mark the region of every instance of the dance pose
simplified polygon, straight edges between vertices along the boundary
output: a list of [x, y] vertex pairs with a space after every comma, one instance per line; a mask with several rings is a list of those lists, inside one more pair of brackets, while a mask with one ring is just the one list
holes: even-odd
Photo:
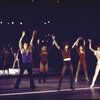
[[30, 43], [29, 47], [27, 42], [26, 44], [25, 42], [22, 46], [22, 40], [26, 33], [25, 32], [24, 30], [22, 33], [22, 35], [19, 41], [19, 48], [21, 52], [22, 56], [22, 66], [20, 68], [20, 73], [17, 80], [14, 88], [16, 88], [16, 90], [19, 86], [21, 79], [23, 75], [23, 73], [26, 69], [27, 70], [30, 78], [30, 88], [34, 88], [33, 89], [35, 88], [35, 84], [33, 79], [32, 70], [31, 62], [32, 58], [32, 51], [33, 43], [35, 32], [34, 30], [33, 33]]
[[[70, 70], [70, 88], [73, 89], [73, 68], [71, 60], [71, 49], [69, 49], [69, 46], [67, 42], [64, 42], [63, 44], [63, 48], [61, 50], [62, 55], [63, 59], [63, 66], [60, 79], [59, 81], [58, 92], [60, 90], [61, 84], [66, 72], [67, 68], [71, 69]], [[55, 46], [59, 49], [60, 49], [60, 45], [59, 47], [55, 39], [55, 35], [53, 38], [53, 44], [55, 44]], [[74, 48], [76, 44], [81, 38], [79, 37], [73, 45], [72, 48]]]
[[48, 47], [44, 46], [41, 48], [40, 55], [40, 70], [39, 83], [41, 83], [42, 76], [43, 78], [43, 82], [46, 83], [46, 76], [48, 69], [48, 65], [47, 54], [48, 56], [47, 48]]
[[8, 61], [9, 51], [8, 50], [4, 50], [4, 55], [3, 53], [4, 57], [4, 69], [3, 67], [4, 71], [4, 73], [5, 73], [7, 69], [7, 74], [9, 74], [9, 70]]
[[89, 43], [89, 49], [93, 52], [97, 59], [97, 63], [94, 76], [93, 77], [92, 83], [90, 87], [91, 89], [94, 85], [100, 70], [100, 45], [97, 46], [97, 50], [95, 50], [91, 48], [91, 44], [92, 40], [90, 39], [88, 39]]
[[83, 42], [83, 45], [84, 46], [80, 45], [78, 50], [78, 42], [76, 45], [76, 49], [78, 53], [79, 57], [79, 59], [77, 69], [75, 78], [75, 82], [77, 82], [78, 74], [80, 70], [80, 66], [82, 65], [84, 69], [85, 75], [86, 77], [85, 78], [88, 82], [89, 80], [87, 72], [87, 69], [85, 57], [85, 39]]
[[18, 57], [19, 53], [19, 49], [17, 53], [14, 53], [14, 57], [13, 68], [15, 68], [16, 63], [18, 68], [19, 68], [19, 58]]
[[[46, 83], [46, 78], [48, 70], [48, 61], [47, 56], [48, 58], [48, 52], [52, 46], [49, 48], [49, 49], [48, 51], [46, 46], [42, 46], [41, 48], [40, 55], [40, 72], [39, 79], [39, 83], [41, 83], [42, 76], [43, 78], [43, 83]], [[39, 40], [37, 42], [39, 45]], [[53, 43], [52, 44], [53, 46]]]

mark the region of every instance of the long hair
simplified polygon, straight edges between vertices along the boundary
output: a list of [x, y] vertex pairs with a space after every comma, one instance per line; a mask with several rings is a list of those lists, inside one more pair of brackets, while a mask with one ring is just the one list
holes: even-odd
[[70, 45], [69, 44], [68, 42], [64, 42], [62, 45], [62, 49], [64, 49], [66, 45]]

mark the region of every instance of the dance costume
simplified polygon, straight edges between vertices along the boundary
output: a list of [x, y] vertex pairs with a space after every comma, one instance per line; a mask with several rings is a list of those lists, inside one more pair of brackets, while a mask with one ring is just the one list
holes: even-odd
[[76, 49], [78, 53], [79, 57], [78, 65], [76, 73], [75, 82], [77, 82], [77, 79], [80, 68], [81, 64], [83, 66], [86, 78], [84, 78], [88, 81], [89, 81], [87, 71], [87, 67], [86, 69], [87, 65], [86, 67], [85, 53], [85, 46], [83, 47], [83, 51], [81, 52], [76, 45]]

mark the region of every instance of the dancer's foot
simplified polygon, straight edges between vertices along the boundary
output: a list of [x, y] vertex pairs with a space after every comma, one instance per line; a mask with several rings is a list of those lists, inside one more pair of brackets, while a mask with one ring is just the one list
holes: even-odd
[[88, 77], [84, 78], [88, 81], [86, 82], [89, 82], [89, 78]]
[[77, 83], [77, 78], [75, 78], [75, 83]]
[[94, 84], [93, 84], [89, 87], [92, 88], [93, 88]]

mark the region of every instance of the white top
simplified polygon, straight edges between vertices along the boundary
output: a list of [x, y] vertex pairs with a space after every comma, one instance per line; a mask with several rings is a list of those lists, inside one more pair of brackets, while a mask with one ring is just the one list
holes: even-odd
[[66, 58], [62, 61], [70, 61], [72, 59], [70, 58]]

